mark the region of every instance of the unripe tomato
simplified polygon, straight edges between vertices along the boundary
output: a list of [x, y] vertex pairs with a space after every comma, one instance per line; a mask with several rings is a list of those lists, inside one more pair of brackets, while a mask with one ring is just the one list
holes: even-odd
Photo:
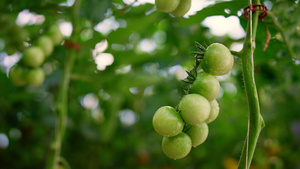
[[180, 0], [180, 2], [178, 6], [175, 10], [171, 12], [171, 14], [177, 17], [180, 17], [184, 15], [190, 10], [191, 6], [191, 0]]
[[38, 86], [42, 84], [44, 80], [45, 76], [44, 70], [41, 68], [35, 68], [30, 70], [26, 73], [26, 75], [27, 83], [34, 86]]
[[155, 0], [155, 4], [158, 10], [159, 10], [166, 13], [174, 11], [178, 6], [180, 2], [180, 0]]
[[193, 126], [186, 132], [190, 137], [192, 141], [192, 146], [195, 147], [196, 147], [201, 144], [207, 139], [208, 133], [209, 131], [208, 126], [205, 122], [197, 126]]
[[22, 86], [26, 84], [25, 73], [25, 69], [22, 67], [18, 65], [13, 65], [15, 66], [12, 66], [9, 72], [9, 77], [13, 83], [17, 86]]
[[193, 83], [190, 89], [192, 94], [193, 93], [199, 94], [203, 96], [209, 101], [211, 101], [217, 98], [219, 94], [220, 90], [220, 85], [218, 79], [214, 76], [210, 74], [203, 72], [201, 72]]
[[222, 44], [218, 43], [212, 43], [207, 49], [204, 55], [204, 57], [201, 63], [201, 65], [204, 71], [213, 75], [224, 75], [228, 73], [232, 68], [234, 63], [234, 59], [230, 51], [227, 47]]
[[219, 105], [217, 101], [215, 100], [214, 100], [210, 102], [211, 108], [210, 114], [207, 120], [204, 122], [209, 123], [210, 123], [216, 119], [219, 113]]
[[177, 135], [182, 132], [182, 131], [184, 127], [184, 123], [180, 115], [176, 111], [175, 109], [169, 106], [166, 106], [159, 108], [155, 113], [152, 120], [153, 126], [156, 132], [161, 135], [165, 137], [171, 137]]
[[40, 47], [43, 51], [46, 57], [52, 54], [54, 47], [54, 45], [51, 38], [49, 36], [43, 35], [44, 36], [40, 36], [37, 40], [37, 42], [36, 42], [38, 47]]
[[32, 47], [28, 47], [25, 51], [23, 55], [22, 60], [24, 64], [31, 67], [35, 67], [35, 68], [40, 66], [44, 62], [45, 56], [44, 52], [43, 51], [40, 47], [34, 46], [30, 46]]
[[55, 25], [51, 25], [46, 34], [51, 38], [54, 45], [58, 45], [63, 41], [63, 37], [62, 33], [61, 33], [58, 25], [54, 24]]
[[192, 146], [192, 142], [190, 137], [185, 133], [181, 133], [177, 135], [176, 136], [167, 138], [168, 137], [163, 137], [162, 144], [162, 149], [166, 156], [167, 156], [174, 159], [180, 159], [186, 156], [190, 151]]
[[208, 100], [204, 97], [198, 94], [190, 94], [185, 96], [184, 96], [179, 103], [178, 108], [179, 111], [184, 121], [192, 125], [199, 125], [205, 121], [209, 116], [209, 115], [211, 108]]

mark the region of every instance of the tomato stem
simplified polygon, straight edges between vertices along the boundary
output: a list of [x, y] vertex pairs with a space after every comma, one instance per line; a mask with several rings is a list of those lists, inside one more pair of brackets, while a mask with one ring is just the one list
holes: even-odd
[[[243, 168], [250, 169], [251, 163], [255, 150], [256, 146], [261, 130], [264, 126], [263, 118], [260, 113], [259, 101], [255, 82], [254, 73], [254, 64], [253, 55], [255, 48], [255, 40], [256, 34], [259, 15], [259, 12], [253, 12], [252, 24], [252, 28], [250, 28], [251, 24], [250, 23], [250, 17], [248, 21], [247, 34], [244, 43], [243, 49], [242, 49], [240, 57], [242, 61], [242, 65], [244, 81], [245, 89], [246, 94], [248, 103], [249, 110], [248, 133], [245, 140], [244, 145], [240, 159], [238, 169], [245, 169]], [[253, 3], [260, 4], [259, 0], [257, 0]]]
[[241, 54], [242, 54], [240, 50], [240, 52], [236, 51], [230, 50], [231, 54], [239, 58], [241, 58]]
[[[72, 48], [73, 49], [66, 50], [66, 55], [65, 66], [59, 90], [56, 106], [59, 117], [56, 125], [56, 129], [55, 138], [52, 145], [52, 150], [50, 153], [50, 155], [46, 165], [46, 169], [58, 169], [59, 163], [61, 159], [60, 155], [61, 153], [61, 147], [66, 128], [67, 123], [68, 109], [68, 93], [70, 81], [71, 74], [75, 59], [76, 55], [76, 50]], [[79, 33], [79, 30], [77, 24], [77, 19], [79, 15], [81, 0], [76, 0], [73, 7], [73, 13], [72, 17], [73, 31], [71, 38], [74, 41], [76, 41]]]

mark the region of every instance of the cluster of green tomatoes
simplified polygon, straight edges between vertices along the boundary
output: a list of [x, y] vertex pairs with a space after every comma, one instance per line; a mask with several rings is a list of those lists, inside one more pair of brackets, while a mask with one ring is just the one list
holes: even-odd
[[13, 83], [17, 86], [23, 86], [27, 84], [35, 86], [40, 86], [43, 82], [45, 77], [45, 73], [41, 66], [44, 62], [46, 58], [52, 54], [55, 46], [60, 44], [63, 40], [63, 36], [60, 31], [58, 25], [54, 24], [49, 27], [49, 28], [43, 35], [39, 36], [33, 44], [27, 48], [25, 50], [22, 57], [17, 64], [11, 67], [9, 73], [9, 77]]
[[173, 16], [180, 17], [184, 15], [190, 10], [191, 6], [191, 0], [155, 0], [155, 4], [157, 9], [162, 12], [167, 13], [171, 13]]
[[166, 156], [175, 159], [179, 159], [188, 155], [191, 150], [192, 146], [195, 148], [206, 140], [209, 131], [207, 123], [210, 123], [216, 119], [219, 113], [219, 106], [216, 100], [220, 91], [220, 85], [216, 76], [227, 74], [232, 68], [234, 63], [234, 59], [229, 49], [220, 43], [213, 43], [206, 49], [202, 48], [202, 55], [200, 63], [202, 68], [199, 72], [197, 71], [196, 76], [191, 84], [189, 88], [188, 94], [183, 97], [176, 108], [168, 106], [164, 106], [158, 109], [154, 114], [152, 123], [155, 131], [163, 137], [162, 144], [162, 149]]

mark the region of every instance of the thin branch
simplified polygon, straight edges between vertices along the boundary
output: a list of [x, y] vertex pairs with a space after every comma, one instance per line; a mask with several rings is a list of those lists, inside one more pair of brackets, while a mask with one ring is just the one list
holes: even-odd
[[[46, 169], [58, 169], [59, 165], [61, 151], [61, 147], [66, 128], [67, 123], [68, 111], [68, 93], [71, 74], [75, 59], [76, 53], [75, 49], [70, 49], [66, 51], [66, 58], [64, 66], [64, 70], [63, 75], [60, 86], [56, 106], [59, 117], [56, 126], [56, 130], [55, 137], [52, 149], [46, 165]], [[71, 35], [72, 40], [76, 41], [78, 34], [77, 22], [76, 18], [78, 18], [81, 1], [82, 0], [76, 0], [73, 7], [73, 12], [74, 12], [72, 17], [73, 28], [74, 30], [72, 36]]]
[[283, 28], [280, 23], [276, 20], [275, 15], [270, 11], [268, 11], [268, 15], [271, 19], [273, 24], [277, 30], [278, 30], [281, 35], [283, 39], [283, 41], [289, 53], [292, 58], [296, 58], [295, 54], [294, 54], [290, 45], [288, 41], [287, 36], [286, 36]]
[[241, 58], [241, 52], [230, 50], [231, 54], [239, 58]]

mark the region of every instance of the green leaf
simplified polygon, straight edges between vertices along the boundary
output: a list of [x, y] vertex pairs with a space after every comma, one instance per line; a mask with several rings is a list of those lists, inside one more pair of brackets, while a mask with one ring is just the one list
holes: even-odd
[[111, 5], [111, 1], [109, 0], [83, 0], [82, 3], [81, 11], [80, 12], [80, 16], [83, 18], [89, 19], [94, 25], [100, 22], [105, 18], [105, 14], [110, 7]]
[[[183, 26], [181, 27], [187, 26], [193, 24], [201, 23], [204, 19], [210, 16], [222, 15], [226, 17], [228, 17], [232, 15], [237, 15], [237, 12], [246, 6], [247, 6], [248, 1], [234, 0], [232, 1], [230, 1], [218, 2], [212, 5], [210, 5], [203, 9], [197, 12], [197, 14], [189, 17], [189, 19], [186, 19], [179, 21], [179, 26]], [[229, 10], [230, 12], [229, 14], [225, 12], [225, 10]]]

